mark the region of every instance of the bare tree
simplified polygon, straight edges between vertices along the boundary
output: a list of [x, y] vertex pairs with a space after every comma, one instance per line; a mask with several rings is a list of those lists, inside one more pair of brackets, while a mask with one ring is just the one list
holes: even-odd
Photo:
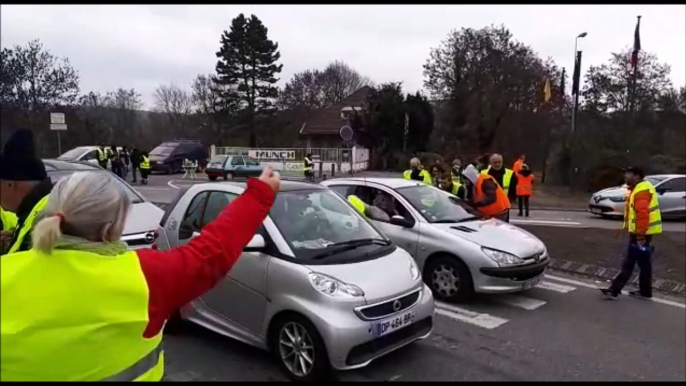
[[155, 91], [155, 104], [156, 110], [165, 114], [168, 122], [175, 134], [183, 136], [188, 132], [190, 124], [190, 118], [193, 112], [193, 98], [192, 94], [180, 88], [173, 83], [169, 85], [160, 85]]
[[328, 65], [321, 74], [321, 84], [326, 104], [337, 103], [359, 89], [366, 85], [370, 85], [371, 82], [369, 78], [362, 76], [359, 73], [344, 62], [336, 60]]

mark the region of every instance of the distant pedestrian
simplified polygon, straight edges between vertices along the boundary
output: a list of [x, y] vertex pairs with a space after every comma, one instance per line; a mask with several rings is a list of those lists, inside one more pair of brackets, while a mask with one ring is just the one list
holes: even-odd
[[529, 212], [530, 198], [532, 194], [533, 183], [534, 181], [534, 176], [532, 172], [526, 164], [522, 164], [520, 170], [516, 172], [517, 178], [516, 192], [519, 212], [518, 211], [518, 216], [523, 216], [523, 210], [525, 210], [525, 217], [529, 217]]
[[128, 175], [129, 163], [130, 163], [129, 158], [129, 154], [128, 150], [126, 146], [123, 146], [120, 151], [119, 154], [121, 167], [122, 171], [122, 178], [126, 179], [127, 175]]
[[616, 299], [631, 276], [636, 264], [639, 268], [639, 291], [631, 291], [628, 295], [646, 299], [652, 299], [652, 266], [651, 257], [653, 249], [651, 243], [653, 235], [662, 233], [662, 223], [657, 192], [652, 184], [644, 179], [644, 172], [639, 167], [630, 167], [625, 170], [625, 181], [629, 190], [625, 205], [623, 226], [629, 233], [629, 242], [626, 255], [620, 273], [615, 278], [609, 288], [599, 290], [608, 299]]
[[148, 184], [148, 177], [150, 173], [150, 165], [149, 156], [147, 151], [142, 151], [140, 154], [140, 162], [139, 166], [141, 175], [141, 182], [144, 186]]
[[435, 163], [431, 167], [430, 171], [432, 184], [433, 186], [438, 187], [440, 178], [441, 176], [444, 172], [445, 171], [441, 164]]
[[457, 181], [461, 183], [462, 181], [462, 162], [461, 158], [457, 157], [453, 159], [451, 168], [452, 178]]
[[121, 161], [119, 157], [119, 153], [116, 146], [111, 146], [110, 149], [110, 158], [111, 168], [112, 172], [120, 177], [122, 177], [121, 172]]
[[304, 161], [304, 174], [306, 181], [314, 182], [314, 176], [313, 167], [314, 165], [312, 159], [312, 155], [309, 153], [305, 156]]
[[526, 158], [524, 154], [521, 154], [518, 159], [514, 162], [513, 167], [512, 169], [514, 173], [516, 173], [521, 170]]
[[136, 175], [141, 161], [140, 158], [140, 152], [137, 148], [136, 146], [132, 146], [129, 158], [130, 158], [132, 175], [132, 182], [137, 182], [137, 177]]
[[430, 173], [424, 169], [419, 158], [415, 157], [410, 160], [410, 169], [406, 170], [403, 174], [404, 178], [408, 180], [414, 180], [424, 182], [425, 184], [432, 185], [432, 179]]

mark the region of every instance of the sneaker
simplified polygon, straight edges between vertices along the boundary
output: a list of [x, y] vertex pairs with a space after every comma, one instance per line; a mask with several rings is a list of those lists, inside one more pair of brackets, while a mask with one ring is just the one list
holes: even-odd
[[607, 301], [608, 300], [616, 300], [618, 297], [618, 295], [613, 293], [611, 290], [612, 289], [600, 289], [600, 291]]
[[646, 300], [651, 300], [652, 298], [652, 296], [644, 296], [640, 294], [640, 291], [630, 291], [628, 294], [628, 295], [639, 299]]

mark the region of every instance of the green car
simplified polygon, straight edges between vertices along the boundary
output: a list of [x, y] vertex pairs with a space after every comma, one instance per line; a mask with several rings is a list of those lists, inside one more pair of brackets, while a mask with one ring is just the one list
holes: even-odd
[[221, 176], [226, 180], [233, 179], [239, 177], [257, 177], [262, 173], [263, 167], [258, 161], [251, 157], [242, 155], [217, 155], [211, 159], [206, 168], [205, 171], [209, 179], [213, 181]]

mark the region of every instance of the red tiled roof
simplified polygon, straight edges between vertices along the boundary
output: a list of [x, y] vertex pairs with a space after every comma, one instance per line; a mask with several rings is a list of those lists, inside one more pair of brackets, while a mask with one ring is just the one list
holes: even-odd
[[365, 105], [368, 97], [373, 90], [368, 86], [364, 86], [345, 98], [340, 102], [324, 108], [315, 113], [311, 118], [304, 122], [300, 130], [300, 134], [305, 135], [317, 134], [332, 135], [338, 135], [340, 128], [348, 123], [341, 118], [341, 109], [345, 107], [360, 107]]

